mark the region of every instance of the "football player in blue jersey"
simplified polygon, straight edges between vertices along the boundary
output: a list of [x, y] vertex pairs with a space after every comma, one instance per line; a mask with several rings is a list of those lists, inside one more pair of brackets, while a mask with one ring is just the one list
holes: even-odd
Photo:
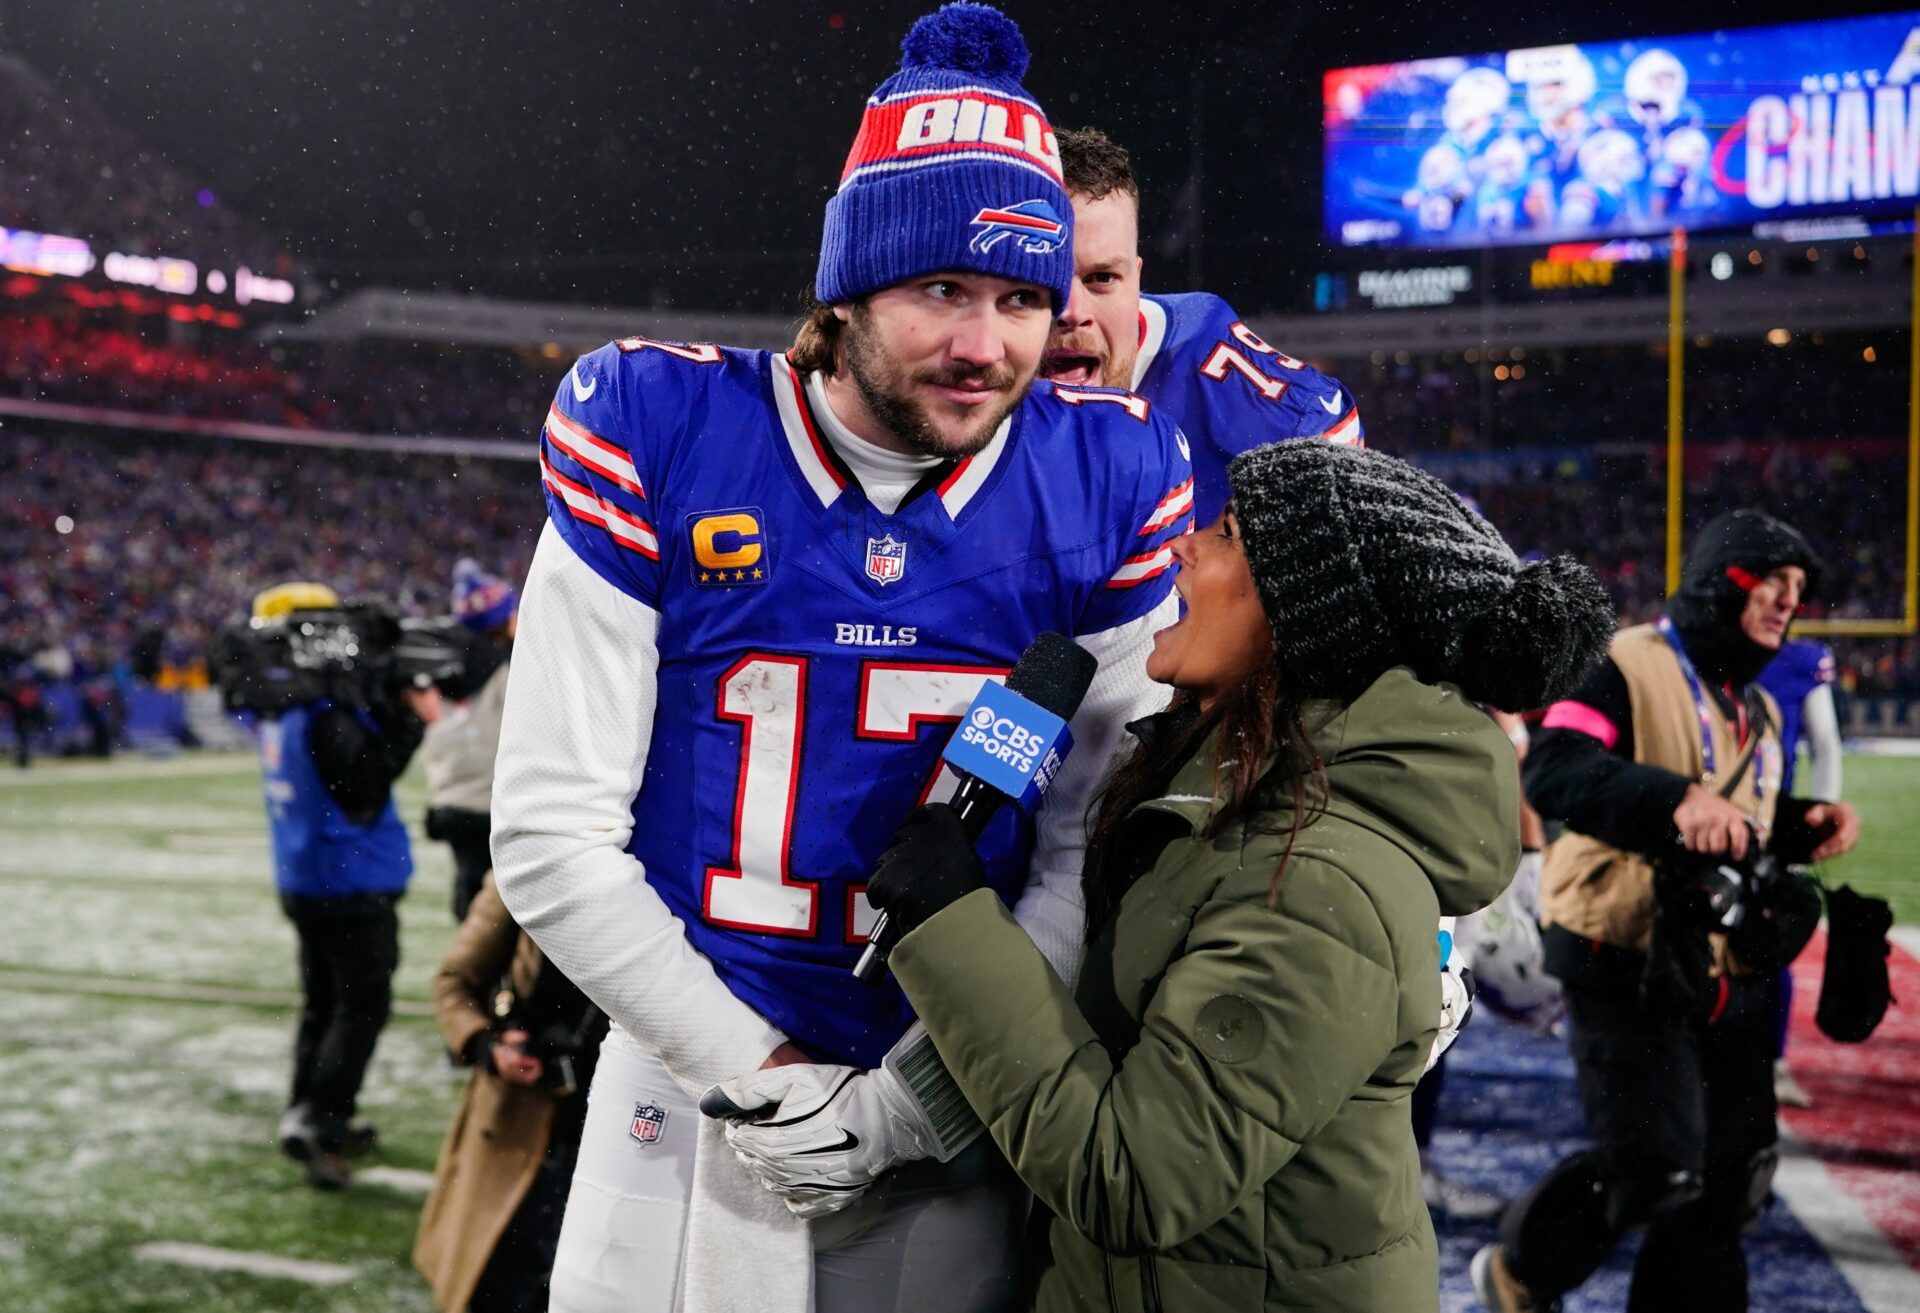
[[1652, 48], [1637, 55], [1625, 70], [1621, 95], [1600, 104], [1597, 114], [1616, 128], [1637, 134], [1645, 165], [1634, 196], [1638, 217], [1660, 219], [1711, 204], [1717, 197], [1711, 181], [1711, 144], [1704, 130], [1706, 116], [1700, 104], [1687, 96], [1689, 78], [1685, 66], [1668, 49]]
[[1581, 147], [1598, 126], [1590, 107], [1598, 86], [1592, 62], [1577, 46], [1566, 45], [1532, 51], [1525, 69], [1526, 103], [1538, 129], [1527, 144], [1533, 159], [1533, 175], [1522, 203], [1528, 227], [1541, 231], [1577, 230], [1591, 221], [1599, 200], [1596, 188], [1584, 178], [1580, 158]]
[[1226, 464], [1238, 452], [1278, 440], [1314, 436], [1356, 445], [1363, 441], [1362, 426], [1350, 395], [1338, 381], [1263, 342], [1221, 298], [1206, 293], [1142, 294], [1138, 230], [1139, 186], [1126, 151], [1100, 131], [1087, 129], [1060, 132], [1061, 159], [1076, 218], [1074, 290], [1056, 323], [1042, 372], [1057, 383], [1128, 388], [1175, 416], [1192, 447], [1195, 523], [1210, 524], [1227, 502]]
[[1838, 672], [1834, 654], [1826, 644], [1810, 639], [1794, 639], [1783, 644], [1777, 656], [1762, 670], [1757, 681], [1773, 695], [1782, 713], [1781, 742], [1784, 759], [1781, 792], [1792, 793], [1797, 772], [1797, 750], [1803, 743], [1807, 747], [1812, 773], [1805, 795], [1820, 801], [1839, 802], [1842, 782], [1842, 744], [1833, 692]]
[[[978, 845], [993, 884], [1066, 980], [1074, 978], [1085, 925], [1078, 875], [1089, 795], [1126, 722], [1165, 703], [1144, 672], [1153, 634], [1175, 620], [1171, 542], [1190, 527], [1191, 466], [1178, 431], [1159, 409], [1126, 392], [1036, 382], [1049, 331], [1073, 284], [1072, 212], [1046, 116], [1020, 85], [1027, 54], [1015, 25], [985, 5], [953, 4], [914, 25], [899, 70], [871, 97], [826, 219], [813, 311], [790, 355], [628, 338], [583, 357], [561, 382], [539, 444], [549, 519], [528, 576], [497, 761], [493, 850], [500, 891], [516, 919], [615, 1022], [599, 1064], [552, 1281], [555, 1311], [804, 1307], [826, 1312], [1007, 1307], [1026, 1197], [989, 1142], [922, 1104], [919, 1079], [882, 1064], [913, 1022], [897, 987], [870, 988], [850, 975], [874, 916], [861, 891], [896, 826], [920, 802], [952, 786], [937, 767], [950, 722], [1044, 630], [1067, 633], [1099, 659], [1099, 672], [1073, 724], [1077, 746], [1038, 816], [997, 815]], [[777, 1121], [831, 1126], [836, 1177], [773, 1198], [693, 1103], [706, 1086], [775, 1066], [782, 1081]]]
[[[1841, 801], [1843, 745], [1833, 692], [1838, 670], [1831, 647], [1814, 639], [1790, 639], [1760, 673], [1758, 683], [1772, 694], [1781, 712], [1781, 748], [1784, 761], [1780, 789], [1783, 796], [1794, 794], [1799, 746], [1806, 745], [1811, 771], [1802, 795], [1821, 802]], [[1793, 988], [1792, 969], [1782, 967], [1776, 980], [1779, 987], [1774, 1073], [1776, 1099], [1785, 1106], [1811, 1107], [1812, 1097], [1793, 1075], [1786, 1057]]]
[[1487, 172], [1487, 152], [1505, 136], [1511, 98], [1511, 85], [1497, 69], [1481, 66], [1467, 69], [1448, 86], [1441, 111], [1444, 133], [1422, 154], [1414, 185], [1403, 199], [1424, 232], [1482, 228], [1485, 222], [1477, 215], [1477, 204]]

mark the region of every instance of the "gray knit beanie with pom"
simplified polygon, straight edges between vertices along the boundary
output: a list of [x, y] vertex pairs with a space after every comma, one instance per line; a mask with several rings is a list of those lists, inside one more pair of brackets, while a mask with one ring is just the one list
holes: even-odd
[[1568, 693], [1605, 652], [1617, 625], [1613, 604], [1592, 572], [1567, 555], [1523, 566], [1497, 531], [1441, 482], [1389, 454], [1320, 441], [1297, 440], [1256, 447], [1237, 456], [1229, 466], [1232, 503], [1286, 683], [1303, 695], [1351, 700], [1393, 666], [1408, 665], [1423, 682], [1452, 681], [1472, 700], [1514, 712], [1543, 706]]

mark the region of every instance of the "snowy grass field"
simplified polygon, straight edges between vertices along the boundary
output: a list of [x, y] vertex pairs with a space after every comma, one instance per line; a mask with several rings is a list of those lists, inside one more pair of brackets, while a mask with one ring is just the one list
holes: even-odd
[[[446, 850], [414, 834], [418, 874], [404, 904], [398, 1014], [383, 1037], [363, 1097], [363, 1113], [378, 1122], [384, 1142], [348, 1193], [318, 1194], [271, 1143], [288, 1071], [295, 983], [293, 938], [273, 895], [256, 768], [248, 755], [207, 755], [166, 762], [52, 763], [0, 776], [0, 893], [6, 909], [0, 952], [0, 1309], [13, 1313], [226, 1313], [427, 1310], [430, 1302], [408, 1262], [420, 1202], [417, 1174], [429, 1171], [463, 1076], [447, 1066], [426, 1005], [428, 980], [451, 938]], [[1920, 922], [1920, 760], [1853, 756], [1846, 780], [1868, 826], [1860, 851], [1828, 874], [1893, 898], [1904, 924]], [[1508, 1043], [1488, 1033], [1461, 1071], [1502, 1080]], [[1458, 1139], [1464, 1172], [1490, 1185], [1523, 1184], [1524, 1173], [1495, 1173]], [[402, 812], [416, 828], [423, 807], [417, 771], [401, 787]], [[1462, 1307], [1458, 1280], [1449, 1284], [1449, 1306]], [[1478, 1104], [1463, 1087], [1460, 1111]]]
[[[0, 893], [7, 909], [0, 945], [0, 988], [7, 1002], [0, 1028], [0, 1309], [32, 1313], [426, 1310], [432, 1305], [408, 1261], [421, 1198], [415, 1190], [366, 1183], [368, 1167], [429, 1173], [462, 1079], [446, 1064], [427, 1004], [427, 984], [452, 936], [445, 848], [414, 835], [418, 871], [403, 910], [400, 1010], [383, 1037], [363, 1094], [364, 1112], [381, 1126], [383, 1144], [352, 1191], [316, 1193], [273, 1146], [273, 1126], [285, 1099], [296, 983], [293, 934], [274, 900], [256, 764], [245, 754], [102, 765], [53, 763], [0, 777]], [[327, 1264], [342, 1271], [277, 1264], [286, 1276], [191, 1267], [198, 1251], [143, 1259], [143, 1246], [186, 1244]], [[422, 808], [417, 771], [401, 788], [404, 813], [416, 824]]]

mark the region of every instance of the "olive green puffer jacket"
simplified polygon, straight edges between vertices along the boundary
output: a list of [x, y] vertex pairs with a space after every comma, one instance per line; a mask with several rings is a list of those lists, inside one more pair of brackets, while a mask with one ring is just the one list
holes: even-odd
[[1210, 745], [1181, 771], [1165, 797], [1138, 807], [1117, 839], [1159, 854], [1090, 943], [1078, 991], [1071, 996], [1002, 905], [984, 889], [955, 902], [902, 939], [891, 964], [949, 1067], [1012, 1165], [1055, 1217], [1041, 1310], [1352, 1310], [1356, 1313], [1417, 1313], [1438, 1308], [1436, 1240], [1420, 1194], [1409, 1102], [1439, 1019], [1437, 919], [1482, 908], [1506, 886], [1518, 859], [1517, 768], [1508, 738], [1451, 686], [1427, 686], [1396, 668], [1345, 708], [1323, 706], [1313, 738], [1328, 771], [1329, 809], [1301, 833], [1273, 906], [1268, 893], [1290, 829], [1289, 802], [1266, 788], [1252, 816], [1202, 839], [1214, 812]]

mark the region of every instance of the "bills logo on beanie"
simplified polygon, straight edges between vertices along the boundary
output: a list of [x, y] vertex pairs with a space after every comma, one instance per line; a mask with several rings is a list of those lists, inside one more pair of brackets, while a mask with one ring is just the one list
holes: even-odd
[[824, 304], [850, 300], [917, 276], [949, 270], [993, 275], [1043, 286], [1064, 306], [1072, 280], [1072, 208], [1064, 187], [1056, 137], [1042, 109], [1019, 83], [1028, 66], [1028, 50], [1017, 26], [997, 9], [977, 3], [951, 3], [917, 21], [902, 42], [902, 67], [870, 97], [836, 192], [827, 207], [815, 293]]

